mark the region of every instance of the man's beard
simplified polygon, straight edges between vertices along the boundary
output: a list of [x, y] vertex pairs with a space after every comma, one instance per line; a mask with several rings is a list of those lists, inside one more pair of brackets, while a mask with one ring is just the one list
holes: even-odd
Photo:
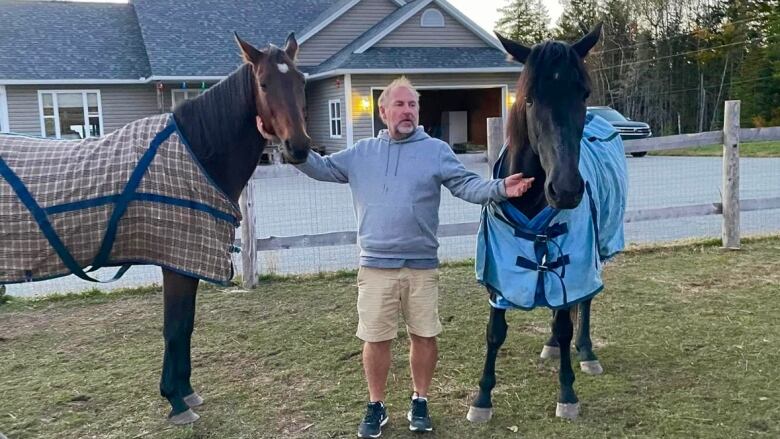
[[410, 121], [404, 121], [396, 125], [396, 132], [400, 135], [407, 137], [413, 133], [417, 129], [414, 123]]

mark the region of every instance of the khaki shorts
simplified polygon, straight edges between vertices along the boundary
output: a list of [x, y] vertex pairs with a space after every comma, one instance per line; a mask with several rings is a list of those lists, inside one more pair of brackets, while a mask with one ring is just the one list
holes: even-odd
[[439, 334], [442, 330], [438, 312], [438, 269], [419, 270], [406, 268], [394, 269], [383, 269], [360, 267], [358, 274], [358, 294], [357, 307], [359, 318], [357, 337], [368, 342], [380, 342], [397, 338], [399, 310], [402, 313], [409, 333], [422, 337], [433, 337]]

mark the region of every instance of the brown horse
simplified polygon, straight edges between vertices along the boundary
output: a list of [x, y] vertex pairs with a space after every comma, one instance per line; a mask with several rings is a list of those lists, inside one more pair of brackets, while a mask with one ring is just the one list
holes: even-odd
[[[196, 99], [182, 103], [173, 113], [194, 153], [216, 185], [236, 202], [254, 171], [266, 142], [256, 130], [256, 116], [262, 117], [268, 127], [283, 143], [282, 153], [289, 163], [300, 163], [306, 161], [311, 141], [305, 130], [305, 79], [294, 63], [298, 49], [296, 38], [291, 33], [283, 50], [272, 46], [259, 50], [236, 36], [245, 64], [221, 82]], [[194, 320], [196, 295], [199, 280], [163, 269], [165, 355], [160, 386], [161, 394], [170, 402], [172, 409], [169, 419], [173, 424], [186, 424], [196, 421], [199, 417], [191, 408], [202, 404], [203, 400], [193, 389], [190, 383], [191, 364], [190, 355], [190, 343]]]
[[[235, 36], [245, 62], [230, 75], [197, 98], [178, 105], [171, 115], [159, 115], [137, 120], [101, 138], [62, 141], [13, 135], [0, 138], [0, 235], [21, 245], [4, 244], [0, 251], [0, 283], [33, 281], [72, 273], [84, 279], [95, 281], [82, 269], [123, 265], [116, 278], [134, 263], [159, 265], [163, 272], [164, 314], [164, 357], [159, 391], [172, 407], [169, 418], [174, 425], [195, 422], [199, 416], [190, 409], [204, 402], [191, 386], [191, 337], [193, 330], [197, 288], [201, 279], [228, 282], [232, 274], [229, 252], [235, 237], [239, 196], [255, 170], [266, 142], [257, 131], [256, 118], [260, 115], [282, 144], [282, 154], [289, 163], [301, 163], [307, 159], [311, 141], [305, 130], [305, 79], [294, 63], [299, 44], [291, 33], [283, 49], [271, 45], [261, 50]], [[42, 168], [41, 160], [51, 154], [57, 161]]]
[[[600, 38], [601, 24], [574, 44], [557, 41], [542, 42], [530, 48], [497, 35], [505, 49], [516, 60], [525, 64], [517, 85], [517, 100], [510, 112], [507, 129], [508, 145], [498, 173], [499, 177], [521, 172], [526, 176], [535, 178], [535, 183], [523, 197], [510, 200], [511, 204], [527, 218], [533, 219], [549, 206], [555, 209], [573, 209], [579, 206], [586, 188], [579, 169], [580, 147], [586, 120], [586, 101], [590, 92], [590, 78], [582, 61]], [[573, 420], [578, 414], [578, 400], [574, 390], [574, 374], [571, 366], [570, 347], [573, 336], [572, 316], [580, 315], [576, 344], [583, 371], [592, 374], [601, 374], [601, 367], [593, 351], [589, 332], [590, 302], [589, 298], [577, 304], [563, 307], [553, 312], [552, 335], [542, 354], [542, 358], [560, 357], [559, 382], [561, 388], [555, 415]], [[497, 354], [507, 335], [506, 310], [491, 305], [486, 337], [487, 353], [478, 392], [466, 417], [473, 422], [487, 422], [493, 415], [491, 393], [496, 383], [495, 369]], [[490, 290], [491, 302], [495, 302], [496, 293]]]

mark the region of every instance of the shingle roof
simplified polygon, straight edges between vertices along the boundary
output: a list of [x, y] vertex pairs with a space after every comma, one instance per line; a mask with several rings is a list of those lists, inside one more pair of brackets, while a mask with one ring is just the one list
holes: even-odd
[[196, 7], [183, 1], [171, 0], [132, 0], [136, 10], [151, 66], [152, 74], [156, 76], [221, 76], [229, 74], [240, 64], [239, 51], [233, 39], [234, 30], [247, 41], [257, 46], [263, 46], [269, 42], [282, 45], [290, 31], [298, 31], [302, 29], [340, 0], [285, 0], [263, 1], [219, 0], [200, 0]]
[[514, 62], [507, 61], [506, 54], [499, 50], [491, 47], [447, 48], [423, 47], [397, 47], [385, 48], [373, 47], [360, 54], [352, 53], [339, 59], [337, 63], [328, 62], [309, 72], [311, 74], [323, 73], [328, 71], [346, 69], [352, 70], [369, 69], [412, 69], [431, 68], [450, 69], [473, 68], [496, 68], [519, 69], [521, 64]]
[[[0, 0], [0, 80], [133, 80], [150, 77], [226, 76], [241, 63], [233, 37], [234, 31], [251, 43], [261, 46], [271, 42], [281, 46], [290, 30], [300, 34], [345, 5], [350, 0], [198, 0], [197, 5], [181, 0], [130, 0], [129, 4], [81, 3], [41, 0]], [[495, 48], [371, 48], [359, 55], [353, 52], [413, 9], [420, 0], [408, 3], [387, 16], [349, 45], [319, 66], [303, 69], [313, 74], [340, 69], [384, 69], [518, 67], [516, 63], [506, 62], [504, 52]]]
[[331, 6], [322, 12], [315, 18], [309, 22], [309, 24], [299, 30], [299, 37], [302, 37], [321, 23], [329, 18], [353, 0], [339, 0], [334, 2]]
[[27, 80], [58, 79], [136, 79], [149, 76], [150, 70], [143, 42], [132, 5], [126, 4], [91, 3], [71, 3], [44, 1], [3, 0], [0, 5], [0, 79], [23, 79]]

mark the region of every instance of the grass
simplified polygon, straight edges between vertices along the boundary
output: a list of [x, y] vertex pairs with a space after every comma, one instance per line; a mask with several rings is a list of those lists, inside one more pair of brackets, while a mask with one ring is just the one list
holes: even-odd
[[[775, 158], [780, 157], [780, 141], [767, 141], [763, 142], [758, 142], [744, 143], [740, 144], [740, 157], [766, 158]], [[650, 155], [659, 156], [713, 156], [722, 157], [722, 145], [711, 145], [706, 147], [658, 151], [650, 152]]]
[[[743, 251], [724, 251], [711, 242], [631, 251], [618, 258], [605, 272], [607, 288], [594, 302], [593, 336], [606, 373], [598, 378], [577, 374], [576, 388], [582, 404], [581, 419], [572, 423], [554, 418], [557, 387], [556, 371], [550, 364], [539, 364], [537, 357], [548, 330], [548, 311], [508, 313], [510, 332], [498, 362], [498, 385], [495, 392], [496, 415], [488, 425], [471, 425], [464, 419], [472, 392], [476, 389], [484, 356], [484, 332], [488, 311], [484, 292], [474, 281], [470, 264], [449, 265], [442, 268], [440, 362], [433, 385], [431, 405], [436, 431], [429, 438], [752, 438], [780, 437], [779, 351], [780, 237], [744, 241]], [[11, 439], [45, 438], [352, 438], [361, 419], [366, 392], [361, 369], [360, 344], [354, 336], [356, 322], [354, 273], [298, 278], [265, 278], [258, 289], [202, 287], [193, 342], [193, 382], [208, 402], [198, 410], [202, 417], [194, 426], [173, 428], [164, 421], [169, 406], [157, 393], [161, 362], [162, 297], [158, 288], [37, 300], [12, 299], [0, 307], [0, 430]], [[388, 385], [388, 406], [391, 419], [382, 437], [413, 438], [404, 421], [409, 391], [407, 343], [401, 330]]]

